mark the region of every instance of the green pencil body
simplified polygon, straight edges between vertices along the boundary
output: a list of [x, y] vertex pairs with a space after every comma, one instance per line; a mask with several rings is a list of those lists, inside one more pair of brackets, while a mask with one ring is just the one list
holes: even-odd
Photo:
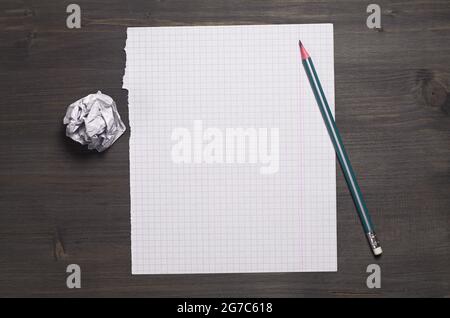
[[346, 151], [325, 95], [312, 60], [300, 41], [300, 46], [302, 61], [303, 65], [316, 100], [326, 127], [332, 142], [354, 202], [370, 245], [374, 254], [379, 256], [382, 252], [380, 244], [376, 236], [373, 224], [362, 194]]

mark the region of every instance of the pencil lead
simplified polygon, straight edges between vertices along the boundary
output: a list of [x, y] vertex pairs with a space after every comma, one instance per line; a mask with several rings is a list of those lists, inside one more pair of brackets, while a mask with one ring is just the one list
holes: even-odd
[[302, 47], [303, 45], [300, 39], [299, 41], [299, 47]]

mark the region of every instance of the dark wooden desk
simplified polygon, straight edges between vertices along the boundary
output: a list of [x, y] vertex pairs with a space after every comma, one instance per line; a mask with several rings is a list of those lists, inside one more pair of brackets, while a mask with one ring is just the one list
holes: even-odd
[[[82, 29], [66, 29], [66, 1], [30, 1], [2, 0], [0, 8], [0, 296], [369, 296], [450, 296], [450, 223], [450, 86], [450, 2], [446, 0], [422, 1], [376, 1], [382, 8], [382, 31], [369, 30], [366, 26], [366, 3], [360, 0], [330, 1], [273, 0], [269, 1], [197, 0], [76, 1], [82, 8]], [[338, 172], [338, 273], [327, 273], [145, 276], [131, 276], [130, 251], [128, 131], [110, 150], [102, 154], [87, 151], [65, 137], [62, 122], [66, 106], [81, 97], [99, 89], [115, 98], [124, 121], [128, 124], [127, 91], [121, 89], [125, 63], [126, 26], [297, 23], [333, 22], [335, 27], [335, 55], [337, 119], [378, 229], [385, 253], [381, 259], [374, 260], [368, 248], [342, 175]], [[66, 289], [66, 266], [72, 262], [82, 267], [82, 288], [77, 290]], [[367, 264], [378, 263], [382, 270], [382, 289], [368, 289], [365, 285]]]

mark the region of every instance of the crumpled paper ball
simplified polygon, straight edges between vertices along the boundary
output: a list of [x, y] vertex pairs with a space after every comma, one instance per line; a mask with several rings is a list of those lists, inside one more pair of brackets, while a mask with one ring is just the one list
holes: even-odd
[[115, 103], [111, 97], [98, 91], [96, 94], [91, 94], [75, 102], [68, 106], [63, 122], [66, 126], [66, 136], [83, 145], [88, 145], [88, 149], [95, 149], [99, 152], [106, 150], [125, 132], [126, 128], [120, 117]]

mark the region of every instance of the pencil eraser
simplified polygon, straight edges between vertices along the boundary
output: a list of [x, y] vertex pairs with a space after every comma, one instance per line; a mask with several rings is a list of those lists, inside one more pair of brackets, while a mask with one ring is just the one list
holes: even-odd
[[373, 252], [375, 256], [381, 255], [382, 253], [382, 248], [380, 247], [378, 247], [374, 249], [373, 248]]

